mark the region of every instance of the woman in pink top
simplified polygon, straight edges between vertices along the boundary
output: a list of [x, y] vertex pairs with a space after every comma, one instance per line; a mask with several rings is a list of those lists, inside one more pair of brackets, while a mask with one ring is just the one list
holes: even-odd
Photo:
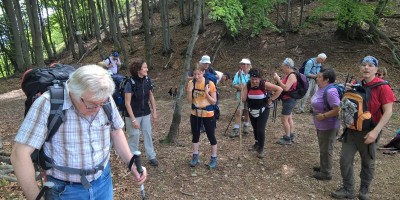
[[295, 99], [284, 93], [296, 89], [297, 84], [297, 80], [294, 67], [294, 61], [290, 58], [286, 58], [281, 65], [282, 70], [285, 75], [282, 80], [276, 72], [274, 75], [274, 79], [283, 90], [281, 99], [282, 103], [281, 121], [283, 125], [284, 129], [284, 133], [283, 137], [278, 140], [277, 143], [283, 145], [288, 145], [292, 144], [295, 136], [293, 132], [294, 126], [292, 116], [292, 112], [296, 104], [296, 99]]

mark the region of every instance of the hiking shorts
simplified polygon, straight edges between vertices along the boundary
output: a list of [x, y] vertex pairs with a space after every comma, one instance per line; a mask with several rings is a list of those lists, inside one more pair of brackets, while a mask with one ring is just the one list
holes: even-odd
[[292, 98], [289, 99], [283, 100], [282, 101], [282, 109], [281, 114], [284, 115], [289, 115], [291, 114], [293, 110], [296, 105], [296, 99]]

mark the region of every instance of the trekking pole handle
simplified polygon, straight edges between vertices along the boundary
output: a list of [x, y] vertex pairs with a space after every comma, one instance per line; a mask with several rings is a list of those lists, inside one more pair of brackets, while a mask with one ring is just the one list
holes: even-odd
[[[134, 162], [136, 166], [137, 170], [140, 175], [142, 175], [143, 171], [141, 164], [141, 162], [140, 157], [141, 153], [140, 151], [136, 151], [132, 153], [134, 154], [133, 158], [134, 156]], [[145, 197], [145, 195], [144, 184], [141, 184], [140, 187], [140, 191], [142, 199], [143, 200], [147, 199]]]

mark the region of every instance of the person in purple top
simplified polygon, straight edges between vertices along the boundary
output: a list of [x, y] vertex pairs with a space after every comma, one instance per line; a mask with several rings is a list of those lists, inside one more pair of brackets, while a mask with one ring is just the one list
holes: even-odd
[[[318, 88], [317, 92], [312, 96], [311, 100], [311, 104], [314, 114], [313, 120], [316, 128], [317, 133], [320, 156], [320, 167], [314, 167], [313, 169], [316, 173], [312, 176], [319, 180], [332, 180], [332, 171], [333, 151], [336, 138], [338, 132], [340, 127], [340, 123], [337, 117], [339, 112], [340, 100], [339, 94], [336, 87], [329, 86], [335, 83], [336, 76], [334, 70], [330, 68], [323, 68], [317, 75], [316, 80]], [[327, 98], [327, 102], [324, 102], [324, 94]]]

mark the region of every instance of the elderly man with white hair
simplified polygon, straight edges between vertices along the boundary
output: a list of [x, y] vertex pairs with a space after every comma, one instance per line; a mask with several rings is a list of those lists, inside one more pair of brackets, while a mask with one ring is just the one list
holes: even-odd
[[299, 107], [296, 113], [298, 114], [303, 113], [304, 113], [306, 101], [308, 101], [309, 97], [313, 96], [316, 91], [317, 91], [318, 87], [316, 83], [316, 79], [317, 75], [321, 69], [322, 67], [322, 63], [326, 61], [327, 57], [328, 56], [324, 53], [320, 53], [317, 57], [311, 58], [309, 59], [305, 65], [304, 75], [308, 78], [309, 87], [306, 94], [305, 95], [300, 101]]

